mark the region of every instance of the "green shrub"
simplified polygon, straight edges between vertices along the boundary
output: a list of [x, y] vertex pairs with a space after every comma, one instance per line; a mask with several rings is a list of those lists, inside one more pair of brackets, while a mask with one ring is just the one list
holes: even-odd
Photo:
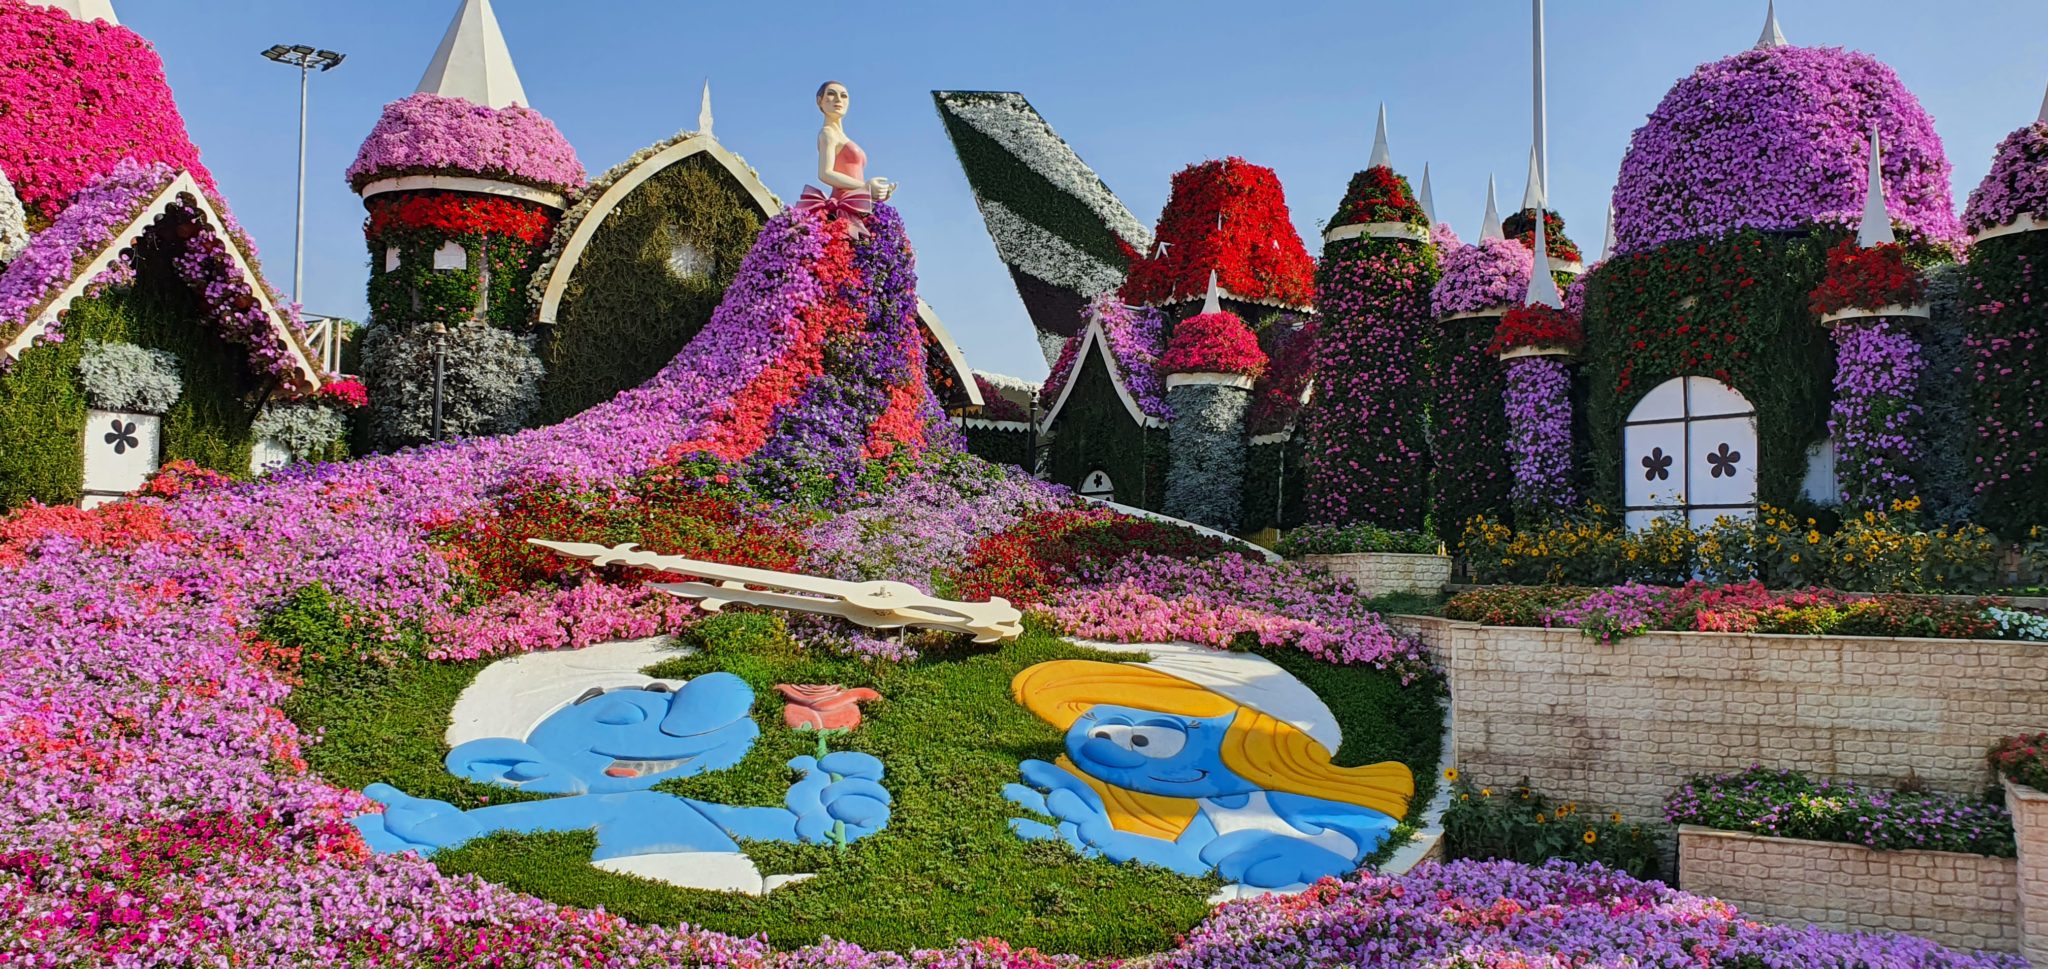
[[1667, 816], [1672, 822], [1779, 837], [1847, 843], [1883, 850], [1937, 850], [2013, 858], [2016, 850], [2011, 819], [2004, 806], [1981, 797], [1917, 790], [1913, 783], [1893, 792], [1845, 781], [1814, 780], [1801, 773], [1754, 767], [1742, 772], [1687, 780], [1667, 802]]
[[1659, 839], [1654, 828], [1625, 822], [1619, 814], [1586, 810], [1575, 802], [1557, 804], [1523, 784], [1512, 789], [1495, 790], [1458, 779], [1455, 769], [1444, 772], [1453, 782], [1451, 803], [1443, 815], [1445, 852], [1449, 859], [1499, 859], [1537, 865], [1554, 858], [1583, 863], [1598, 863], [1639, 878], [1656, 878], [1659, 868]]
[[1442, 615], [1450, 619], [1494, 625], [1521, 626], [1542, 626], [1549, 610], [1575, 604], [1595, 591], [1587, 588], [1560, 586], [1502, 586], [1469, 590], [1453, 597], [1443, 606]]
[[1361, 521], [1345, 526], [1307, 525], [1289, 530], [1276, 545], [1275, 550], [1289, 559], [1316, 554], [1377, 553], [1434, 554], [1442, 551], [1442, 546], [1435, 536], [1421, 531], [1391, 530]]

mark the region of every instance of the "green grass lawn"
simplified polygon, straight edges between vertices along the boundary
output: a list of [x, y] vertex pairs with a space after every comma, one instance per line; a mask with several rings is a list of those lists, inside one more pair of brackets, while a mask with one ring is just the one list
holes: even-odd
[[[732, 614], [698, 626], [700, 651], [651, 668], [650, 675], [685, 678], [720, 669], [735, 673], [753, 685], [762, 737], [747, 757], [731, 770], [662, 784], [660, 790], [729, 804], [779, 805], [793, 777], [784, 762], [817, 749], [818, 736], [785, 727], [774, 683], [833, 683], [874, 688], [884, 699], [867, 704], [860, 729], [828, 740], [833, 749], [863, 750], [883, 760], [894, 801], [888, 829], [845, 848], [754, 842], [743, 846], [764, 873], [816, 872], [818, 877], [762, 897], [690, 890], [598, 870], [588, 864], [595, 837], [587, 833], [490, 836], [434, 856], [444, 871], [472, 873], [555, 902], [604, 908], [639, 922], [670, 924], [682, 921], [741, 936], [762, 933], [777, 947], [802, 946], [828, 935], [872, 948], [905, 949], [991, 935], [1045, 950], [1107, 957], [1159, 951], [1202, 918], [1219, 879], [1190, 879], [1161, 869], [1082, 859], [1063, 845], [1017, 839], [1005, 822], [1024, 813], [1000, 796], [1026, 758], [1051, 759], [1061, 753], [1061, 734], [1009, 699], [1010, 678], [1029, 665], [1057, 658], [1133, 659], [1076, 648], [1034, 621], [1014, 643], [940, 651], [914, 663], [877, 665], [800, 653], [768, 616]], [[306, 729], [325, 728], [325, 740], [307, 751], [312, 766], [331, 782], [356, 788], [378, 781], [463, 806], [523, 798], [515, 792], [456, 779], [441, 769], [448, 710], [484, 662], [449, 664], [404, 659], [378, 674], [309, 677], [287, 710]], [[1323, 697], [1344, 729], [1340, 765], [1399, 759], [1417, 770], [1419, 810], [1434, 784], [1442, 721], [1433, 686], [1402, 688], [1392, 676], [1371, 669], [1332, 667], [1296, 653], [1268, 654]]]

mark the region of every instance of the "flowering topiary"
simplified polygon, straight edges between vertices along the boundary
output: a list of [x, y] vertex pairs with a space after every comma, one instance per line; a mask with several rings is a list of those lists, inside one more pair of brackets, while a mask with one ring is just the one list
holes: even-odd
[[1969, 197], [1963, 218], [1965, 227], [1973, 232], [2010, 224], [2021, 216], [2048, 217], [2048, 122], [2038, 122], [2012, 132], [1998, 145], [1990, 172]]
[[1638, 251], [1681, 239], [1721, 235], [1738, 229], [1791, 230], [1823, 223], [1855, 225], [1863, 206], [1871, 130], [1881, 135], [1886, 206], [1909, 240], [1950, 246], [1964, 241], [1948, 190], [1950, 168], [1931, 119], [1890, 68], [1868, 55], [1839, 49], [1780, 46], [1747, 51], [1703, 66], [1673, 86], [1631, 141], [1614, 195], [1616, 244], [1620, 253]]
[[1329, 221], [1330, 229], [1354, 224], [1382, 223], [1402, 223], [1428, 227], [1428, 219], [1406, 180], [1387, 166], [1377, 166], [1354, 175], [1336, 212]]
[[1438, 317], [1462, 313], [1474, 313], [1518, 304], [1525, 297], [1534, 262], [1533, 249], [1505, 239], [1484, 239], [1472, 245], [1452, 248], [1441, 255], [1442, 275], [1432, 294], [1432, 309]]
[[1157, 305], [1202, 298], [1212, 269], [1229, 296], [1248, 301], [1303, 308], [1313, 302], [1315, 266], [1295, 231], [1280, 182], [1272, 170], [1235, 157], [1188, 166], [1173, 177], [1171, 192], [1156, 233], [1160, 246], [1156, 252], [1133, 263], [1120, 294], [1127, 303]]
[[408, 175], [455, 175], [484, 177], [569, 194], [585, 183], [585, 172], [571, 146], [551, 121], [536, 111], [516, 104], [498, 110], [462, 99], [423, 92], [389, 103], [345, 175], [357, 191], [377, 179]]
[[131, 30], [105, 21], [76, 19], [58, 7], [21, 0], [0, 0], [0, 163], [27, 209], [32, 226], [47, 226], [78, 193], [125, 159], [189, 171], [209, 191], [215, 187], [186, 131], [155, 48]]
[[1580, 321], [1564, 310], [1540, 304], [1533, 304], [1518, 307], [1508, 313], [1497, 326], [1489, 351], [1496, 355], [1518, 349], [1539, 349], [1556, 348], [1576, 353], [1583, 348], [1584, 336]]
[[1810, 308], [1822, 316], [1850, 308], [1875, 309], [1894, 305], [1909, 306], [1921, 302], [1927, 288], [1921, 275], [1904, 262], [1904, 247], [1895, 243], [1862, 248], [1853, 240], [1846, 240], [1828, 251], [1826, 276], [1810, 296]]
[[[1553, 266], [1582, 262], [1582, 251], [1565, 233], [1564, 219], [1556, 212], [1545, 210], [1545, 232], [1548, 254]], [[1517, 241], [1533, 252], [1535, 243], [1535, 220], [1532, 208], [1511, 214], [1503, 220], [1502, 231], [1509, 238]]]
[[1241, 375], [1255, 379], [1264, 373], [1269, 359], [1250, 330], [1236, 314], [1227, 312], [1200, 314], [1177, 325], [1165, 353], [1158, 360], [1158, 369], [1165, 374], [1211, 373]]
[[368, 405], [367, 390], [358, 377], [346, 376], [325, 382], [316, 395], [319, 399], [346, 409], [356, 409]]

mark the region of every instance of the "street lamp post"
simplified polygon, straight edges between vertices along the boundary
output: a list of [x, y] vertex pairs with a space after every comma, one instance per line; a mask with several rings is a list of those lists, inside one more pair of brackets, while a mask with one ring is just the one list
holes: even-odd
[[261, 53], [266, 58], [278, 63], [299, 67], [301, 74], [301, 99], [297, 204], [297, 227], [295, 243], [293, 301], [304, 304], [303, 291], [306, 167], [309, 77], [314, 67], [324, 72], [338, 66], [345, 58], [344, 54], [305, 45], [275, 45]]
[[433, 381], [431, 411], [431, 432], [433, 440], [439, 443], [443, 438], [443, 401], [448, 332], [444, 324], [436, 320], [432, 330], [431, 349], [433, 361]]

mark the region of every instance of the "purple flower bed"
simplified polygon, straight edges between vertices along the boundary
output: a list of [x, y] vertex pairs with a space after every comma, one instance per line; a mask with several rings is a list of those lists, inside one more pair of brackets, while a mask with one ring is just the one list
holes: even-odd
[[[101, 252], [113, 239], [115, 232], [138, 215], [144, 203], [163, 189], [175, 175], [175, 171], [162, 163], [145, 166], [126, 161], [79, 193], [51, 227], [36, 235], [0, 277], [0, 333], [11, 334], [43, 310], [75, 275], [82, 261]], [[53, 326], [47, 338], [51, 342], [61, 342], [61, 333]]]
[[1433, 311], [1439, 317], [1459, 313], [1475, 312], [1521, 304], [1525, 299], [1534, 263], [1533, 251], [1512, 240], [1486, 239], [1470, 245], [1440, 251], [1442, 274], [1432, 294]]
[[[1164, 348], [1164, 319], [1156, 308], [1127, 306], [1112, 293], [1097, 296], [1088, 313], [1093, 316], [1099, 316], [1111, 355], [1127, 388], [1146, 415], [1163, 420], [1171, 420], [1172, 412], [1166, 401], [1163, 378], [1157, 368], [1157, 361]], [[1084, 327], [1067, 341], [1039, 396], [1048, 408], [1058, 400], [1072, 369], [1087, 331]]]
[[1227, 905], [1187, 936], [1182, 948], [1155, 964], [1160, 969], [1287, 966], [1368, 969], [1547, 969], [1566, 967], [1641, 967], [1645, 969], [1694, 969], [1735, 966], [1792, 969], [1831, 966], [1864, 969], [2025, 969], [2024, 959], [2006, 954], [1964, 955], [1913, 937], [1843, 933], [1770, 925], [1744, 919], [1731, 906], [1596, 866], [1554, 861], [1536, 869], [1510, 862], [1426, 863], [1407, 875], [1322, 883], [1299, 897], [1270, 897]]
[[1748, 51], [1703, 66], [1673, 86], [1632, 139], [1615, 191], [1617, 249], [1624, 254], [1687, 238], [1716, 236], [1740, 229], [1789, 230], [1824, 222], [1852, 226], [1859, 222], [1865, 192], [1870, 133], [1874, 125], [1881, 136], [1887, 208], [1910, 241], [1959, 246], [1965, 241], [1949, 192], [1950, 167], [1931, 119], [1890, 68], [1867, 54], [1837, 49], [1784, 46]]
[[1918, 456], [1919, 419], [1923, 409], [1915, 400], [1924, 363], [1916, 337], [1887, 320], [1863, 321], [1836, 328], [1838, 348], [1834, 403], [1828, 426], [1836, 444], [1836, 466], [1843, 501], [1852, 508], [1884, 510], [1893, 502], [1917, 495], [1913, 469]]
[[1556, 357], [1524, 357], [1508, 362], [1503, 397], [1510, 435], [1508, 445], [1515, 476], [1509, 495], [1518, 505], [1544, 511], [1556, 511], [1572, 505], [1575, 495], [1572, 480], [1570, 373], [1564, 361]]
[[585, 184], [585, 172], [572, 147], [551, 121], [535, 110], [516, 105], [497, 110], [462, 99], [423, 92], [389, 103], [345, 175], [351, 187], [358, 190], [378, 178], [420, 174], [463, 175], [490, 178], [570, 194]]
[[934, 592], [933, 576], [962, 562], [977, 539], [1005, 530], [1033, 511], [1051, 510], [1069, 500], [1066, 489], [1036, 481], [1015, 467], [997, 466], [972, 476], [964, 470], [945, 474], [922, 474], [878, 497], [818, 523], [805, 533], [814, 550], [808, 567], [822, 575], [857, 581], [888, 579], [907, 582], [927, 592]]
[[2037, 122], [2012, 132], [1998, 145], [1990, 171], [1969, 197], [1963, 219], [1964, 225], [1971, 233], [2009, 224], [2022, 215], [2048, 219], [2048, 122]]
[[2013, 857], [2016, 849], [2012, 819], [2004, 804], [1982, 798], [1938, 792], [1911, 793], [1873, 788], [1848, 781], [1814, 780], [1796, 771], [1776, 771], [1753, 765], [1748, 771], [1688, 780], [1666, 803], [1666, 817], [1672, 824], [1688, 824], [1778, 837], [1849, 843], [1882, 850], [1933, 850]]

